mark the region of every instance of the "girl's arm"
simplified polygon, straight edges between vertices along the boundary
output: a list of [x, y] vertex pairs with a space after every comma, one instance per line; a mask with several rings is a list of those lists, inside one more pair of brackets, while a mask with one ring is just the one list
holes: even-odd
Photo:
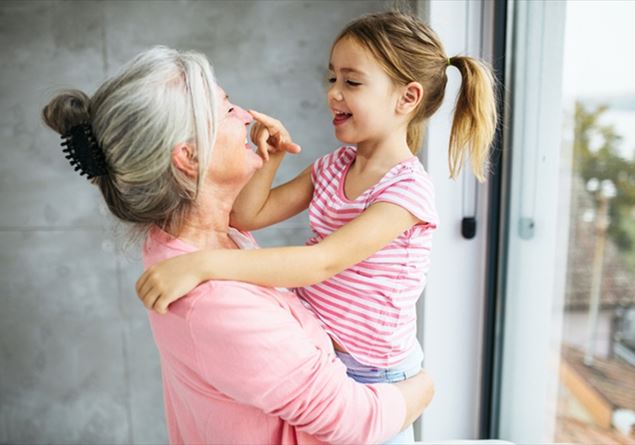
[[313, 184], [311, 180], [311, 166], [307, 167], [294, 179], [271, 190], [271, 184], [276, 170], [285, 153], [270, 154], [270, 159], [261, 170], [256, 173], [237, 198], [230, 215], [230, 225], [244, 231], [251, 231], [266, 227], [294, 216], [308, 207], [313, 193]]
[[302, 287], [320, 282], [362, 261], [385, 246], [419, 221], [412, 213], [395, 204], [384, 202], [379, 202], [372, 205], [360, 215], [315, 245], [270, 248], [249, 250], [204, 250], [171, 258], [153, 265], [142, 274], [136, 285], [137, 293], [147, 308], [154, 308], [157, 312], [165, 313], [169, 304], [184, 295], [203, 281], [217, 279], [244, 281], [265, 286]]
[[286, 152], [297, 153], [301, 150], [297, 144], [293, 143], [289, 134], [281, 122], [261, 113], [251, 110], [250, 112], [256, 121], [251, 130], [251, 140], [258, 146], [258, 151], [265, 162], [262, 168], [256, 172], [249, 182], [243, 189], [234, 204], [230, 217], [230, 225], [242, 230], [255, 230], [284, 220], [300, 212], [308, 207], [313, 191], [313, 187], [310, 177], [310, 166], [293, 180], [271, 190], [272, 183], [276, 172]]

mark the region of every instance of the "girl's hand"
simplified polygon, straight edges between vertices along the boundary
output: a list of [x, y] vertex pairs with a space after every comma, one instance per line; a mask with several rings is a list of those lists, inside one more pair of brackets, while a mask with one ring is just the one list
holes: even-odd
[[135, 287], [138, 296], [142, 301], [146, 308], [155, 310], [158, 313], [163, 314], [167, 313], [167, 309], [170, 304], [182, 297], [203, 281], [197, 270], [197, 263], [195, 259], [196, 252], [173, 257], [153, 265], [144, 272], [138, 280]]
[[301, 147], [297, 144], [293, 142], [288, 132], [281, 122], [267, 115], [251, 110], [247, 110], [254, 118], [256, 122], [252, 125], [250, 135], [252, 142], [257, 145], [257, 150], [260, 155], [265, 161], [269, 161], [269, 153], [279, 153], [283, 152], [298, 153], [301, 151]]

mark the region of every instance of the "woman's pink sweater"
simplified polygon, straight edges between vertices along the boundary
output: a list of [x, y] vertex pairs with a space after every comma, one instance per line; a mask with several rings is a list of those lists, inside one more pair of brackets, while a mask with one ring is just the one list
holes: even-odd
[[[235, 281], [210, 281], [204, 283], [170, 306], [168, 315], [149, 314], [152, 330], [160, 354], [166, 416], [170, 443], [266, 444], [331, 443], [380, 443], [393, 436], [400, 430], [405, 418], [405, 402], [398, 389], [390, 384], [362, 385], [347, 377], [345, 366], [335, 357], [331, 342], [317, 319], [292, 293]], [[170, 236], [156, 227], [150, 231], [144, 247], [144, 262], [146, 267], [161, 260], [198, 249]]]

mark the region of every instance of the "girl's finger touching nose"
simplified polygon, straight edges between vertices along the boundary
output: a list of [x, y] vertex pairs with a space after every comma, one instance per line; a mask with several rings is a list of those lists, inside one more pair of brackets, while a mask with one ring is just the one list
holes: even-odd
[[[301, 151], [301, 147], [293, 142], [291, 136], [281, 122], [265, 114], [252, 110], [247, 111], [253, 116], [256, 121], [255, 127], [267, 129], [268, 136], [266, 140], [268, 144], [269, 144], [277, 150], [283, 150], [292, 153], [297, 153]], [[254, 140], [254, 130], [252, 126], [252, 140]]]
[[265, 114], [258, 112], [254, 110], [248, 110], [249, 114], [257, 121], [261, 123], [270, 130], [270, 133], [274, 134], [279, 132], [280, 130], [284, 128], [279, 121]]
[[256, 143], [256, 140], [258, 132], [258, 122], [257, 122], [251, 126], [250, 133], [250, 138], [253, 143]]
[[269, 161], [269, 154], [268, 150], [267, 141], [269, 138], [269, 134], [267, 130], [261, 127], [261, 130], [256, 133], [254, 139], [251, 140], [257, 145], [257, 150], [261, 156], [265, 161]]
[[250, 109], [246, 111], [252, 116], [252, 117], [258, 121], [273, 120], [273, 118], [272, 118], [267, 115], [263, 113], [261, 113], [255, 110]]

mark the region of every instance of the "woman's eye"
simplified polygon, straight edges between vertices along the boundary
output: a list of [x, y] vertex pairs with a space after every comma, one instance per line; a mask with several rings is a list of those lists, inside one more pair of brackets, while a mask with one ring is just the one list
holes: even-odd
[[360, 83], [355, 81], [349, 80], [348, 80], [345, 82], [349, 85], [354, 87], [359, 86], [362, 84]]
[[329, 77], [327, 80], [327, 82], [333, 84], [331, 83], [335, 83], [336, 79], [335, 77]]

